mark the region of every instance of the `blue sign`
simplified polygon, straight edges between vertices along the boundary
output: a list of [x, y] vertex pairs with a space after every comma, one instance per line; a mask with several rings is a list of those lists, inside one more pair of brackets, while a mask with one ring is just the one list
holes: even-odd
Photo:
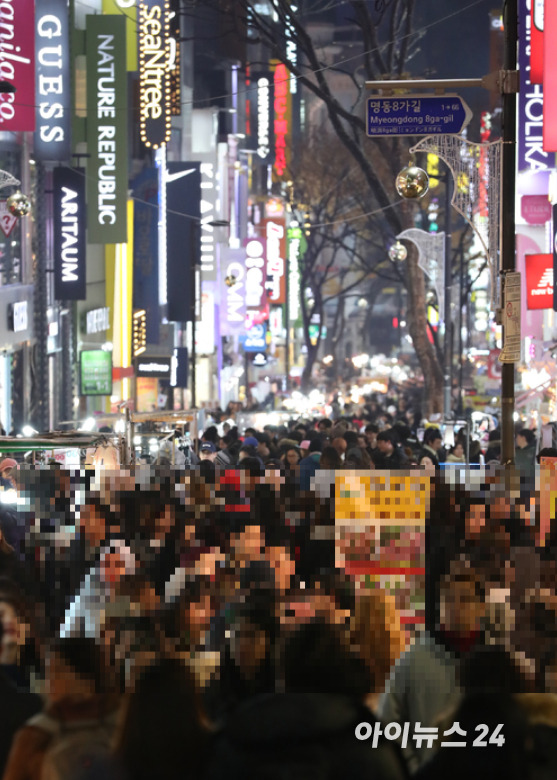
[[392, 97], [372, 97], [367, 99], [367, 136], [457, 134], [466, 126], [472, 117], [472, 113], [463, 99], [456, 95], [429, 96], [413, 95]]
[[264, 324], [257, 325], [253, 325], [247, 333], [243, 334], [239, 337], [239, 341], [245, 352], [252, 352], [257, 353], [266, 351], [266, 328]]

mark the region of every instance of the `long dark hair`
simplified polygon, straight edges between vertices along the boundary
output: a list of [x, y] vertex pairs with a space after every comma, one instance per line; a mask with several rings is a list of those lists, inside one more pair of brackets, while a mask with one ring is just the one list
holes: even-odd
[[179, 659], [163, 659], [144, 670], [128, 700], [125, 716], [115, 750], [116, 759], [129, 780], [152, 780], [155, 776], [167, 780], [187, 780], [200, 777], [207, 753], [208, 733], [201, 724], [202, 716], [193, 676]]

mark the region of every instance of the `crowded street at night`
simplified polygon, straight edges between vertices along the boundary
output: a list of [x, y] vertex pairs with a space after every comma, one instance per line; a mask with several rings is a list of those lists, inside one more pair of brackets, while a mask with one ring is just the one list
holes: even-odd
[[557, 2], [548, 0], [0, 0], [0, 780], [555, 780], [557, 773], [557, 190]]

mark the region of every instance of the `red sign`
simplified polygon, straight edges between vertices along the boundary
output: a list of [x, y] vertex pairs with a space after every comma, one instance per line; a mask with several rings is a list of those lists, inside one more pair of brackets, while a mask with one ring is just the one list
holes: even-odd
[[544, 20], [543, 75], [543, 91], [544, 95], [543, 106], [543, 151], [548, 152], [557, 152], [557, 2], [546, 2]]
[[553, 305], [553, 254], [533, 254], [525, 256], [527, 296], [527, 307], [529, 310], [536, 309], [552, 309]]
[[287, 137], [290, 131], [291, 107], [291, 98], [289, 86], [290, 82], [290, 77], [287, 68], [281, 63], [276, 66], [274, 73], [274, 118], [275, 156], [274, 171], [277, 177], [281, 178], [285, 175], [287, 167], [287, 160], [289, 153], [287, 141]]
[[530, 69], [529, 80], [531, 84], [543, 84], [544, 39], [544, 0], [531, 0], [531, 26], [530, 49]]
[[15, 86], [16, 93], [0, 93], [0, 131], [35, 131], [35, 7], [34, 0], [1, 0], [0, 9], [0, 80], [4, 80]]
[[547, 195], [523, 195], [521, 199], [521, 216], [528, 224], [537, 225], [542, 225], [551, 220], [552, 214], [552, 206]]
[[264, 219], [267, 251], [266, 280], [267, 297], [270, 304], [284, 304], [286, 300], [286, 258], [287, 246], [285, 221], [281, 219]]

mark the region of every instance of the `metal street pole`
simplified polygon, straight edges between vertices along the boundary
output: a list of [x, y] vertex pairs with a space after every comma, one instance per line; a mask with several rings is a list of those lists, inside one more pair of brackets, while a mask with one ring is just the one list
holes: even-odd
[[444, 269], [444, 337], [443, 345], [444, 349], [444, 394], [443, 403], [444, 421], [451, 419], [452, 413], [451, 397], [452, 393], [452, 328], [451, 305], [452, 279], [452, 249], [451, 188], [452, 178], [450, 170], [447, 165], [447, 172], [445, 176], [445, 246]]
[[196, 219], [192, 219], [191, 240], [191, 250], [192, 254], [191, 263], [191, 282], [192, 286], [191, 297], [191, 368], [191, 409], [197, 409], [196, 384], [196, 369], [197, 365], [196, 344], [196, 327], [198, 300], [198, 230], [200, 230], [200, 225]]
[[[502, 150], [501, 257], [501, 269], [504, 283], [506, 273], [515, 271], [515, 212], [516, 104], [516, 94], [511, 91], [503, 93], [502, 132], [503, 146]], [[514, 465], [515, 443], [514, 438], [515, 370], [514, 363], [502, 363], [501, 411], [502, 461], [503, 465]], [[504, 70], [515, 71], [517, 66], [518, 23], [518, 0], [506, 0], [504, 7], [504, 31], [505, 39]]]

